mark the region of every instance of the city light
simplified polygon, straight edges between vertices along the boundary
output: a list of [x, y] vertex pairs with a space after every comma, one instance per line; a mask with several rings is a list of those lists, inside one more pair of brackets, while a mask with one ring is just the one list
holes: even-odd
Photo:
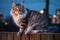
[[54, 15], [53, 14], [53, 18], [56, 18], [58, 16]]
[[8, 25], [8, 22], [5, 22], [5, 25]]
[[40, 14], [43, 14], [44, 12], [44, 10], [42, 10], [41, 9]]

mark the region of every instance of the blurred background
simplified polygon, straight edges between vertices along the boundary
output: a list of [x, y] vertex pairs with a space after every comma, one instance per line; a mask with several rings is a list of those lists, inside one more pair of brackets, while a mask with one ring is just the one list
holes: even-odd
[[[26, 9], [27, 8], [31, 10], [34, 10], [39, 11], [39, 12], [44, 14], [44, 11], [46, 11], [46, 13], [48, 16], [49, 20], [49, 24], [48, 29], [51, 31], [49, 32], [58, 33], [60, 32], [60, 0], [14, 0], [14, 1], [15, 3], [19, 3], [23, 1], [24, 1], [24, 5]], [[10, 32], [11, 31], [18, 31], [19, 29], [18, 28], [14, 23], [10, 15], [10, 11], [12, 6], [12, 2], [13, 0], [0, 0], [0, 31], [6, 31]]]

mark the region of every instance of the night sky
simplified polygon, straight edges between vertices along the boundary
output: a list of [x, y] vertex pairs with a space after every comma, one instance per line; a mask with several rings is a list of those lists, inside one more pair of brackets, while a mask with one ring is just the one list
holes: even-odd
[[[26, 8], [39, 11], [45, 8], [45, 1], [47, 0], [24, 0], [24, 5]], [[0, 12], [4, 15], [4, 19], [5, 18], [10, 15], [10, 11], [12, 6], [11, 7], [12, 3], [12, 0], [0, 0]], [[53, 15], [54, 14], [56, 13], [56, 9], [60, 9], [60, 0], [50, 0], [49, 3], [50, 3], [49, 8], [49, 14]], [[15, 3], [19, 3], [23, 0], [14, 0]]]

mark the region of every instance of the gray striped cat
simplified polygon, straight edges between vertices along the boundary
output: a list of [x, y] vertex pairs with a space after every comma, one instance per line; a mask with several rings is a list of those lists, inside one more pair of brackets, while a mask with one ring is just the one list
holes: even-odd
[[33, 29], [41, 30], [38, 32], [43, 33], [48, 31], [47, 26], [48, 24], [47, 17], [43, 15], [38, 12], [33, 10], [29, 10], [25, 8], [24, 9], [24, 4], [22, 3], [18, 4], [14, 3], [12, 5], [11, 13], [10, 13], [12, 17], [14, 22], [20, 29], [18, 33], [18, 35], [23, 32], [26, 34], [30, 33]]

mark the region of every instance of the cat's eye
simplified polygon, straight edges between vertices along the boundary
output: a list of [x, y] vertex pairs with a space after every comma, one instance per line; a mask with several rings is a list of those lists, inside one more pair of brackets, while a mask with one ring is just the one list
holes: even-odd
[[21, 8], [20, 7], [20, 9], [21, 9]]

